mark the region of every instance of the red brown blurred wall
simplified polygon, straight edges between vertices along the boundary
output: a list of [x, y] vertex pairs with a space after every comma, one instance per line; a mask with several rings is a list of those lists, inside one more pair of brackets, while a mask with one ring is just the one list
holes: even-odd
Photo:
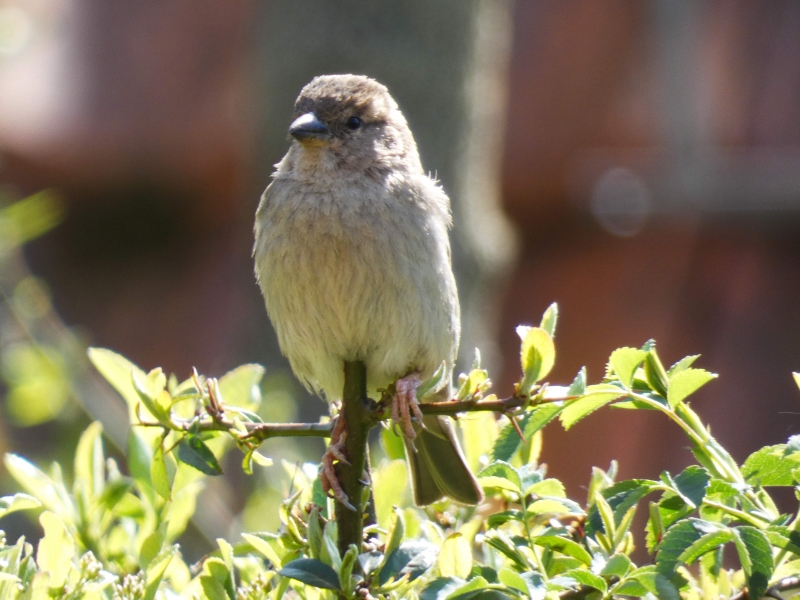
[[[780, 443], [800, 429], [800, 397], [790, 373], [800, 369], [800, 69], [800, 6], [794, 2], [541, 0], [516, 3], [503, 178], [503, 203], [520, 230], [521, 250], [504, 303], [499, 337], [506, 363], [496, 385], [506, 393], [517, 376], [515, 324], [536, 321], [551, 300], [561, 304], [556, 381], [567, 382], [583, 364], [596, 382], [612, 349], [656, 339], [666, 362], [702, 352], [699, 365], [722, 375], [699, 394], [694, 404], [739, 459], [766, 443]], [[187, 374], [191, 366], [213, 373], [243, 361], [275, 360], [275, 346], [252, 338], [270, 335], [250, 266], [251, 220], [266, 172], [256, 139], [261, 112], [252, 89], [254, 19], [258, 14], [253, 2], [50, 2], [25, 3], [32, 26], [25, 57], [8, 55], [0, 67], [0, 178], [20, 194], [55, 186], [68, 203], [68, 218], [60, 228], [29, 247], [31, 267], [51, 284], [57, 308], [68, 323], [86, 328], [94, 344], [115, 348], [138, 363]], [[623, 476], [653, 476], [660, 469], [680, 470], [690, 459], [679, 433], [658, 416], [606, 409], [567, 433], [549, 428], [543, 458], [576, 495], [591, 467], [619, 458]]]

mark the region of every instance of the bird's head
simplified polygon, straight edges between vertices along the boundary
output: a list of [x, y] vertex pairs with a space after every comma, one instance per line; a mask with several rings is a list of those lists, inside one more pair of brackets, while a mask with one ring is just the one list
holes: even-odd
[[368, 77], [353, 75], [326, 75], [317, 77], [304, 87], [295, 103], [294, 120], [289, 129], [290, 136], [294, 138], [299, 160], [317, 162], [332, 165], [336, 168], [361, 172], [388, 169], [421, 170], [416, 146], [404, 117], [385, 86]]

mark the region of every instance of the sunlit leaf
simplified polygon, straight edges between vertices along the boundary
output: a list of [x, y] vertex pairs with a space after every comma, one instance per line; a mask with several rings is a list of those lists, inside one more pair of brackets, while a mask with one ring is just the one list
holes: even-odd
[[446, 538], [439, 552], [437, 560], [440, 574], [444, 577], [449, 577], [451, 576], [466, 579], [469, 575], [472, 569], [472, 549], [467, 539], [460, 533], [454, 533]]
[[697, 391], [698, 389], [713, 379], [717, 378], [717, 375], [701, 369], [692, 368], [688, 368], [678, 372], [670, 378], [667, 397], [670, 407], [674, 407], [685, 400], [685, 398]]
[[630, 388], [633, 377], [636, 370], [644, 360], [647, 354], [646, 352], [640, 349], [628, 347], [623, 347], [614, 351], [611, 355], [609, 361], [611, 367], [616, 374], [622, 384], [626, 389]]

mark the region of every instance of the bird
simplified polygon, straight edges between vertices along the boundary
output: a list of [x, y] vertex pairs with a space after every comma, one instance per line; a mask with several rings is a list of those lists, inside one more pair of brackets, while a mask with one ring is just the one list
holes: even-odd
[[[449, 416], [421, 415], [415, 390], [443, 364], [450, 382], [460, 338], [460, 311], [448, 236], [452, 221], [448, 197], [439, 183], [423, 170], [415, 140], [399, 107], [385, 86], [364, 75], [318, 75], [302, 89], [294, 105], [294, 117], [288, 131], [291, 146], [276, 168], [256, 210], [254, 249], [255, 271], [281, 350], [301, 383], [330, 403], [342, 399], [345, 360], [365, 363], [368, 393], [373, 396], [383, 389], [393, 389], [392, 420], [402, 429], [415, 504], [424, 506], [445, 497], [471, 506], [483, 500], [483, 491], [468, 467]], [[323, 488], [342, 502], [348, 500], [335, 478], [334, 460], [347, 460], [337, 439], [337, 423], [321, 471]]]

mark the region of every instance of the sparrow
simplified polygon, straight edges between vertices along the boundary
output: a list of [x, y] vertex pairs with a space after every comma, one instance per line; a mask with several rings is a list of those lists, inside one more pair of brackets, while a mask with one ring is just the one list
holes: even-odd
[[[354, 75], [323, 75], [305, 85], [295, 103], [293, 121], [289, 129], [290, 148], [278, 165], [256, 211], [254, 248], [255, 272], [282, 352], [303, 384], [331, 403], [342, 399], [345, 361], [362, 361], [366, 366], [368, 394], [375, 397], [381, 389], [393, 389], [392, 420], [402, 428], [415, 503], [425, 506], [446, 496], [462, 504], [478, 504], [484, 496], [468, 467], [449, 417], [421, 414], [415, 390], [444, 363], [450, 382], [460, 336], [460, 310], [447, 231], [452, 224], [448, 197], [438, 183], [423, 171], [416, 144], [402, 112], [385, 87], [369, 77]], [[338, 499], [347, 501], [333, 470], [334, 460], [345, 460], [343, 445], [337, 441], [342, 424], [337, 423], [321, 472], [323, 487]]]

